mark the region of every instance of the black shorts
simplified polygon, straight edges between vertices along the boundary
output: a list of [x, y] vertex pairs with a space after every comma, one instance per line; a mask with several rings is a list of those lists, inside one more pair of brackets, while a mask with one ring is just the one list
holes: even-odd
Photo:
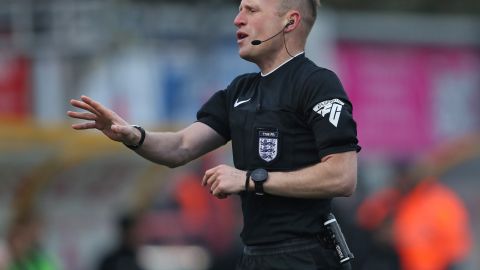
[[235, 270], [334, 270], [342, 268], [334, 251], [330, 249], [326, 249], [318, 239], [313, 238], [309, 239], [296, 239], [270, 245], [250, 246], [246, 246], [240, 259]]

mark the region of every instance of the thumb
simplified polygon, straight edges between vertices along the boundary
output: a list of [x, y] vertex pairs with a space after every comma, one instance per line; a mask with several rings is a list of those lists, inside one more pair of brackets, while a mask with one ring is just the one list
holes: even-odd
[[138, 131], [135, 127], [128, 125], [118, 125], [116, 124], [111, 126], [112, 131], [114, 131], [121, 139], [124, 143], [131, 145], [136, 145], [139, 141], [141, 136], [140, 131]]
[[119, 125], [112, 125], [111, 128], [112, 131], [116, 133], [120, 136], [126, 138], [134, 137], [134, 132], [132, 127], [131, 126]]

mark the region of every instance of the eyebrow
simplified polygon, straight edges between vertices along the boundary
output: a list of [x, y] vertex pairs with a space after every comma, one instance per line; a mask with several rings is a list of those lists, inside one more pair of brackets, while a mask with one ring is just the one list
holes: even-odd
[[[255, 5], [249, 4], [244, 4], [243, 7], [249, 9], [259, 9], [259, 7]], [[239, 11], [242, 10], [242, 6], [240, 3], [239, 7]]]

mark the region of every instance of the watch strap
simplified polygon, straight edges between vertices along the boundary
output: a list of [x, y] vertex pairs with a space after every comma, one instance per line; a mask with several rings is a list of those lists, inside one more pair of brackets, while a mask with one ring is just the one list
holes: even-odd
[[255, 181], [254, 180], [255, 189], [255, 193], [256, 195], [260, 195], [260, 196], [264, 195], [263, 182]]
[[128, 145], [124, 143], [125, 146], [133, 150], [135, 150], [142, 146], [144, 142], [146, 135], [146, 134], [145, 130], [141, 127], [137, 125], [132, 125], [132, 127], [133, 127], [140, 131], [141, 135], [139, 142], [135, 145]]
[[252, 172], [251, 170], [247, 170], [246, 174], [245, 187], [245, 192], [248, 192], [249, 191], [249, 187], [250, 177]]

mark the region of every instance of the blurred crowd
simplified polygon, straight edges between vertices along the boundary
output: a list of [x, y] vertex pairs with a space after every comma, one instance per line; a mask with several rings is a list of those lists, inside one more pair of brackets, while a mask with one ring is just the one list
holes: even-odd
[[2, 249], [0, 257], [0, 269], [11, 270], [54, 270], [58, 269], [57, 267], [42, 246], [40, 241], [42, 233], [42, 229], [41, 218], [35, 213], [28, 212], [30, 213], [19, 213], [18, 216], [14, 217], [7, 231], [4, 246], [0, 248]]
[[359, 205], [355, 215], [356, 224], [360, 233], [364, 238], [354, 238], [354, 244], [357, 248], [359, 269], [400, 269], [470, 269], [465, 268], [472, 250], [472, 239], [469, 214], [465, 204], [457, 193], [434, 176], [421, 171], [409, 168], [404, 164], [397, 164], [395, 175], [389, 185], [367, 196]]
[[[475, 269], [472, 259], [475, 239], [472, 229], [474, 215], [457, 191], [451, 188], [436, 172], [440, 164], [415, 163], [411, 160], [390, 161], [391, 170], [389, 179], [385, 179], [384, 185], [373, 191], [365, 190], [365, 178], [361, 175], [356, 193], [352, 198], [337, 199], [334, 204], [334, 210], [344, 231], [355, 258], [353, 262], [354, 269], [383, 270], [462, 270]], [[219, 270], [234, 269], [241, 247], [238, 238], [241, 222], [236, 199], [217, 200], [200, 186], [202, 165], [194, 170], [182, 171], [169, 181], [148, 207], [135, 212], [126, 211], [109, 220], [115, 229], [115, 240], [98, 251], [92, 264], [97, 270], [142, 270], [165, 269]], [[0, 248], [0, 270], [50, 270], [69, 269], [43, 245], [44, 234], [44, 218], [41, 213], [29, 209], [16, 213], [11, 220]]]

